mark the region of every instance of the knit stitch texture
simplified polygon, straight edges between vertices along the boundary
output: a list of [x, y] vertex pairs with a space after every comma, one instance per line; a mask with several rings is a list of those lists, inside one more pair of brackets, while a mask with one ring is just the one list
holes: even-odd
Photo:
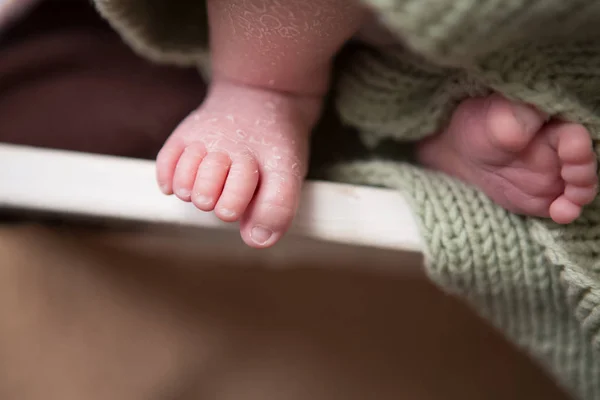
[[[339, 69], [335, 97], [337, 110], [343, 122], [358, 129], [366, 143], [373, 145], [386, 138], [404, 141], [420, 139], [443, 128], [456, 105], [464, 98], [497, 91], [510, 98], [530, 103], [553, 116], [585, 124], [596, 141], [596, 153], [600, 154], [600, 1], [581, 0], [363, 0], [401, 40], [404, 46], [380, 48], [359, 47]], [[426, 264], [429, 277], [443, 288], [465, 299], [478, 311], [539, 362], [577, 399], [600, 400], [600, 199], [596, 200], [576, 223], [562, 227], [545, 220], [515, 216], [498, 207], [476, 189], [441, 174], [425, 170], [400, 161], [357, 161], [335, 166], [329, 175], [332, 180], [391, 187], [403, 191], [409, 198], [427, 244]], [[162, 0], [94, 0], [99, 11], [135, 50], [154, 61], [185, 65], [195, 65], [208, 74], [206, 14], [203, 3]]]

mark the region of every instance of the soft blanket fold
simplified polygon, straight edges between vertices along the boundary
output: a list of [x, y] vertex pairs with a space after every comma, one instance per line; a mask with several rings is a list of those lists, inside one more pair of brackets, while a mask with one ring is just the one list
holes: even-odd
[[[596, 140], [600, 139], [600, 2], [587, 0], [364, 0], [406, 46], [381, 49], [360, 47], [338, 72], [336, 106], [342, 120], [360, 130], [365, 141], [372, 145], [382, 139], [417, 140], [440, 129], [460, 99], [497, 91], [508, 97], [533, 104], [553, 116], [586, 124]], [[443, 288], [467, 299], [477, 310], [544, 365], [576, 398], [600, 399], [600, 200], [591, 205], [577, 223], [564, 227], [542, 220], [514, 216], [499, 208], [474, 189], [442, 175], [399, 162], [350, 162], [331, 169], [331, 179], [363, 184], [388, 186], [406, 192], [421, 223], [422, 233], [428, 245], [427, 264], [429, 276]], [[205, 72], [208, 58], [204, 3], [162, 0], [94, 0], [98, 9], [134, 49], [154, 61], [198, 66]]]

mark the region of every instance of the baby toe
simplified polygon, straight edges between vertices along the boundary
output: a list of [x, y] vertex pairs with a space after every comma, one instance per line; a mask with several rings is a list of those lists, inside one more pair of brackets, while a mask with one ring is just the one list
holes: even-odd
[[556, 199], [550, 206], [549, 211], [551, 219], [555, 222], [559, 224], [568, 224], [574, 222], [580, 215], [582, 210], [581, 206], [570, 201], [567, 197], [563, 195]]
[[552, 205], [550, 211], [552, 219], [558, 223], [569, 223], [578, 218], [583, 206], [587, 205], [595, 199], [598, 189], [597, 164], [590, 133], [583, 125], [571, 123], [559, 122], [549, 126], [551, 146], [556, 149], [561, 166], [561, 177], [564, 181], [565, 187], [564, 193]]
[[515, 153], [524, 150], [546, 121], [546, 116], [531, 106], [516, 102], [511, 101], [497, 94], [488, 97], [486, 101], [485, 113], [482, 117], [486, 124], [485, 132], [487, 133], [491, 144], [501, 150], [508, 152]]
[[220, 152], [211, 152], [206, 155], [197, 169], [191, 200], [197, 208], [203, 211], [212, 211], [220, 196], [231, 165], [231, 160], [228, 154]]
[[572, 185], [582, 187], [587, 187], [597, 185], [598, 180], [595, 162], [591, 162], [581, 165], [567, 164], [562, 166], [561, 171], [561, 176], [567, 185]]
[[184, 149], [177, 163], [173, 179], [173, 190], [176, 196], [180, 199], [187, 202], [191, 201], [191, 194], [199, 164], [201, 163], [206, 153], [206, 149], [202, 143], [192, 143]]
[[169, 139], [162, 148], [157, 156], [156, 165], [156, 179], [161, 191], [167, 195], [173, 194], [173, 179], [178, 162], [184, 152], [185, 146], [183, 141], [175, 139]]
[[558, 154], [562, 164], [572, 164], [576, 165], [589, 164], [595, 164], [595, 155], [593, 149], [593, 145], [590, 133], [585, 127], [579, 124], [567, 123], [559, 123], [554, 125], [552, 139], [554, 146], [556, 146]]
[[229, 222], [237, 221], [245, 211], [252, 199], [256, 190], [259, 178], [259, 169], [258, 164], [255, 158], [251, 156], [247, 156], [235, 160], [230, 167], [223, 191], [215, 207], [215, 213], [222, 221]]
[[551, 144], [557, 151], [561, 166], [561, 176], [567, 186], [576, 186], [582, 188], [592, 188], [596, 186], [598, 182], [597, 171], [597, 161], [593, 149], [593, 145], [591, 136], [586, 128], [578, 124], [561, 122], [554, 124], [550, 127], [550, 138]]
[[250, 207], [244, 216], [241, 226], [242, 237], [249, 246], [257, 248], [263, 248], [271, 246], [277, 242], [289, 228], [298, 206], [302, 183], [302, 179], [294, 174], [270, 172], [261, 177], [259, 190]]
[[564, 196], [570, 201], [575, 204], [582, 206], [589, 204], [593, 202], [598, 193], [598, 185], [594, 183], [594, 185], [583, 187], [572, 185], [567, 185], [565, 189]]

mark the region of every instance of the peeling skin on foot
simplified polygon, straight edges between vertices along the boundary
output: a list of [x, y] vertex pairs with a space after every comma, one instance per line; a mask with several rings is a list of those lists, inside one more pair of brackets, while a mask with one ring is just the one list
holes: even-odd
[[[212, 96], [195, 112], [184, 121], [168, 141], [157, 162], [159, 178], [172, 182], [173, 191], [181, 200], [193, 202], [202, 211], [215, 211], [220, 218], [226, 221], [242, 220], [246, 240], [259, 247], [267, 246], [278, 239], [288, 227], [297, 205], [300, 188], [306, 171], [308, 143], [310, 131], [302, 116], [304, 105], [296, 97], [234, 84], [220, 83], [213, 87]], [[260, 233], [251, 235], [257, 225]], [[191, 164], [197, 169], [184, 167]], [[267, 230], [272, 233], [265, 239]], [[171, 149], [183, 149], [181, 153]], [[175, 170], [168, 171], [175, 164]], [[180, 157], [175, 162], [170, 159]]]

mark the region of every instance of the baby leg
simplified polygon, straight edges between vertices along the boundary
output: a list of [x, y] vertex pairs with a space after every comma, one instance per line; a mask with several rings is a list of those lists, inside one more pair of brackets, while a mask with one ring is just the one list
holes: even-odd
[[241, 234], [245, 242], [254, 247], [269, 247], [287, 231], [297, 207], [301, 187], [307, 168], [309, 134], [320, 113], [323, 96], [328, 88], [332, 58], [339, 49], [360, 27], [364, 14], [362, 7], [353, 0], [208, 0], [208, 6], [213, 66], [213, 81], [205, 102], [180, 125], [168, 140], [157, 159], [158, 181], [164, 193], [177, 195], [183, 201], [192, 202], [201, 210], [214, 212], [224, 221], [241, 220]]

